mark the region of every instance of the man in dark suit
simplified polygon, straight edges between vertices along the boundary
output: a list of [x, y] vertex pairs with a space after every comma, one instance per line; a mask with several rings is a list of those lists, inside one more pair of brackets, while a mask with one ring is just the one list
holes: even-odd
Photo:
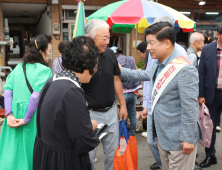
[[220, 113], [222, 109], [222, 22], [220, 22], [217, 27], [217, 33], [218, 41], [209, 44], [204, 46], [202, 52], [200, 59], [199, 68], [199, 103], [201, 106], [204, 102], [209, 109], [210, 115], [214, 125], [212, 137], [211, 144], [210, 148], [205, 148], [206, 155], [206, 159], [199, 165], [203, 168], [211, 166], [213, 164], [217, 164], [217, 160], [215, 155], [216, 151], [215, 149], [216, 133], [216, 124], [220, 117]]

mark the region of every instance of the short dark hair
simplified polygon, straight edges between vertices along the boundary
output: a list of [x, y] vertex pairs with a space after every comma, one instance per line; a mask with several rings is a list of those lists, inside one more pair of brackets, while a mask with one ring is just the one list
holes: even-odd
[[172, 25], [170, 23], [166, 22], [158, 22], [160, 23], [156, 23], [152, 25], [147, 28], [146, 27], [145, 33], [146, 35], [151, 34], [156, 35], [156, 37], [158, 41], [162, 41], [166, 39], [169, 39], [173, 45], [175, 44], [176, 40], [176, 31], [174, 27], [172, 27]]
[[216, 37], [211, 37], [208, 42], [208, 43], [212, 43], [213, 41], [217, 41], [219, 39]]
[[137, 51], [138, 50], [143, 53], [145, 53], [147, 48], [147, 42], [143, 41], [145, 42], [141, 42], [137, 47]]
[[65, 53], [64, 52], [64, 50], [68, 41], [61, 41], [58, 46], [58, 49], [61, 54]]
[[220, 22], [217, 26], [217, 32], [220, 34], [222, 34], [222, 22]]
[[48, 65], [47, 64], [43, 59], [43, 57], [42, 54], [38, 51], [46, 52], [47, 47], [48, 49], [48, 44], [51, 43], [52, 38], [49, 36], [45, 34], [41, 34], [31, 39], [31, 40], [29, 44], [26, 52], [25, 53], [23, 58], [24, 64], [29, 63], [40, 63], [44, 65]]
[[213, 37], [213, 31], [211, 30], [206, 30], [205, 32], [208, 37]]
[[204, 44], [208, 44], [208, 37], [206, 33], [204, 32], [201, 33], [203, 34], [205, 41], [204, 39]]
[[120, 55], [118, 54], [123, 54], [123, 51], [119, 46], [116, 51], [118, 51], [114, 54]]
[[85, 36], [81, 36], [74, 38], [72, 41], [67, 43], [63, 54], [62, 55], [62, 66], [67, 69], [79, 73], [83, 73], [85, 69], [86, 70], [89, 70], [89, 72], [92, 76], [93, 75], [95, 71], [94, 67], [95, 68], [98, 62], [99, 52], [98, 48], [95, 44], [93, 39]]

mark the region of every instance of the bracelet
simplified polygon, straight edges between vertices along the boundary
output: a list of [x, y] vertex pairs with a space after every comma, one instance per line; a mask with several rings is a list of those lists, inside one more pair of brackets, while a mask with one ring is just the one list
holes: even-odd
[[12, 111], [5, 115], [5, 117], [6, 119], [8, 115], [9, 116], [11, 113], [12, 115]]

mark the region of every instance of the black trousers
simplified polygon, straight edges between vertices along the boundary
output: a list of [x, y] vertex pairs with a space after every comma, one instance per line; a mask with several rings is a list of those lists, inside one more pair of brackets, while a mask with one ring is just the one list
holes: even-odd
[[[220, 117], [216, 126], [219, 126], [220, 128], [221, 119], [220, 121]], [[221, 115], [221, 114], [220, 113], [220, 115]]]
[[210, 114], [210, 116], [212, 120], [214, 125], [212, 137], [211, 144], [210, 148], [205, 148], [206, 157], [213, 156], [215, 156], [216, 151], [215, 147], [216, 137], [216, 127], [220, 118], [220, 116], [222, 109], [222, 94], [216, 93], [215, 94], [214, 101], [212, 105], [206, 104], [207, 108], [208, 107]]

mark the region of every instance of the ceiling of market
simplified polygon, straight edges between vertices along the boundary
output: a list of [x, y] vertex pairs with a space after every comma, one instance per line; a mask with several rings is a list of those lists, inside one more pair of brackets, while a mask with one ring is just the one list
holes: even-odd
[[202, 6], [198, 5], [201, 0], [184, 0], [179, 0], [181, 1], [192, 6], [192, 8], [174, 8], [179, 11], [184, 10], [182, 11], [196, 12], [200, 12], [200, 9], [202, 13], [209, 12], [217, 12], [222, 13], [222, 8], [218, 8], [221, 6], [222, 6], [222, 0], [202, 0], [206, 2], [206, 4], [201, 7]]
[[[38, 4], [20, 3], [2, 3], [2, 8], [4, 16], [5, 17], [25, 17], [23, 18], [30, 17], [37, 17], [40, 13], [40, 12], [44, 10], [46, 6], [46, 4]], [[222, 5], [222, 0], [202, 0], [206, 2], [206, 3], [203, 7], [202, 12], [222, 12], [222, 9], [214, 9], [215, 7], [215, 5]], [[199, 1], [202, 1], [200, 0], [180, 0], [188, 4], [195, 6], [195, 9], [189, 9], [183, 8], [184, 11], [197, 12], [195, 11], [200, 10], [201, 6], [198, 5]], [[209, 9], [204, 9], [204, 7], [206, 7]], [[175, 8], [180, 11], [182, 10], [180, 9], [179, 9]], [[160, 2], [162, 0], [158, 0], [159, 3]]]
[[40, 4], [18, 3], [2, 3], [2, 7], [3, 13], [5, 17], [37, 17], [40, 13], [42, 11], [46, 8], [46, 4]]

